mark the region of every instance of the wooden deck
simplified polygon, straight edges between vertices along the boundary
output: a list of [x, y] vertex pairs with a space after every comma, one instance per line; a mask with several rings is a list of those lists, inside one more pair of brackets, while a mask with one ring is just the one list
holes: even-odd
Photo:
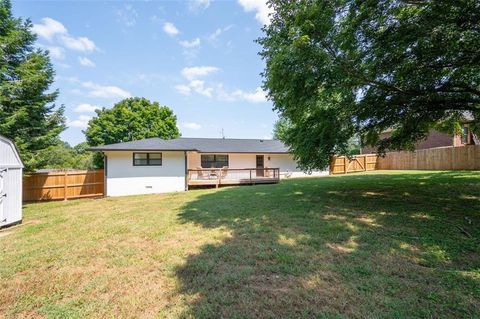
[[259, 169], [255, 168], [233, 169], [214, 169], [189, 169], [187, 177], [189, 187], [190, 186], [198, 186], [211, 185], [217, 187], [221, 185], [257, 184], [278, 183], [280, 179], [280, 175], [279, 168], [267, 168]]

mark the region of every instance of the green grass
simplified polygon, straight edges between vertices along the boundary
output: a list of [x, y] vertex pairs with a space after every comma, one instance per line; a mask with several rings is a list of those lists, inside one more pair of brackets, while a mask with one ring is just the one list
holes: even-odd
[[0, 232], [0, 317], [93, 318], [183, 317], [214, 318], [480, 318], [480, 172], [404, 172], [400, 171], [330, 177], [286, 180], [277, 185], [246, 186], [192, 191], [184, 193], [29, 204], [24, 207], [24, 225]]

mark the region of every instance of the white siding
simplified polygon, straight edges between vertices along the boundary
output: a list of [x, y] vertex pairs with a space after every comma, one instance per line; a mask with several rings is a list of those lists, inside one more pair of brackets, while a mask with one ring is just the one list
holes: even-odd
[[[310, 175], [297, 168], [296, 162], [290, 154], [242, 154], [234, 153], [229, 155], [229, 168], [256, 168], [256, 155], [264, 155], [264, 162], [265, 168], [280, 168], [280, 173], [282, 178], [289, 177], [297, 177], [320, 176], [328, 175], [329, 174], [328, 170], [324, 171], [313, 171]], [[201, 166], [201, 153], [191, 152], [188, 155], [188, 166], [191, 170]], [[217, 154], [223, 154], [222, 152]]]
[[[328, 170], [320, 171], [313, 171], [309, 174], [297, 168], [297, 164], [292, 155], [288, 154], [274, 154], [272, 155], [266, 155], [265, 160], [265, 165], [268, 167], [279, 167], [280, 169], [281, 178], [294, 177], [310, 177], [330, 175]], [[270, 160], [267, 158], [270, 157]]]
[[6, 168], [2, 168], [0, 164], [0, 227], [1, 227], [20, 222], [22, 219], [22, 168]]
[[139, 194], [158, 193], [185, 191], [185, 165], [184, 152], [162, 152], [162, 166], [133, 166], [133, 152], [106, 152], [107, 159], [106, 176], [106, 182], [107, 196], [118, 196]]
[[[242, 168], [255, 168], [256, 164], [256, 154], [242, 154], [214, 153], [216, 154], [225, 155], [229, 155], [229, 168], [235, 169]], [[188, 155], [188, 167], [191, 169], [195, 169], [201, 167], [201, 153], [191, 152]]]
[[1, 137], [0, 138], [0, 166], [3, 167], [23, 167], [23, 166], [17, 153], [15, 148], [12, 143], [8, 140]]
[[23, 165], [20, 159], [19, 155], [12, 142], [0, 136], [0, 227], [2, 227], [20, 222], [22, 219], [22, 177]]

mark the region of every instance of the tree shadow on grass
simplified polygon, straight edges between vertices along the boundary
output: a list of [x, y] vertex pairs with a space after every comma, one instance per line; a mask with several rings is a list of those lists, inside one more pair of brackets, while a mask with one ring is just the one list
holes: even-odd
[[359, 175], [322, 178], [289, 180], [276, 185], [227, 188], [201, 195], [184, 207], [179, 217], [183, 223], [194, 223], [204, 228], [221, 228], [230, 234], [219, 245], [204, 245], [200, 253], [189, 257], [184, 265], [176, 270], [180, 282], [179, 292], [187, 296], [188, 310], [181, 316], [202, 318], [303, 317], [472, 317], [479, 314], [480, 252], [478, 247], [480, 235], [480, 174], [470, 173], [444, 172], [431, 174]]

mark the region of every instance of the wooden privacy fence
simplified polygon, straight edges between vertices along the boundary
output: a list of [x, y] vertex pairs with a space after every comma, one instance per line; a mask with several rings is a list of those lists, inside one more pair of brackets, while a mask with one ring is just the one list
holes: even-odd
[[333, 159], [330, 169], [331, 174], [344, 174], [354, 172], [377, 170], [480, 170], [480, 145], [468, 145], [460, 147], [443, 147], [420, 150], [412, 152], [407, 151], [386, 153], [385, 158], [375, 154], [357, 155], [350, 158], [342, 156]]
[[476, 170], [480, 169], [480, 145], [467, 145], [460, 147], [443, 147], [420, 150], [413, 152], [393, 152], [387, 153], [385, 157], [379, 159], [377, 169], [386, 170]]
[[357, 155], [350, 157], [345, 156], [335, 157], [332, 161], [330, 168], [330, 174], [345, 174], [354, 172], [369, 171], [377, 169], [378, 156], [375, 154], [365, 154], [363, 155]]
[[90, 171], [66, 171], [62, 172], [34, 173], [24, 177], [23, 184], [23, 201], [29, 201], [52, 200], [63, 200], [90, 197], [104, 196], [104, 170], [92, 170]]

